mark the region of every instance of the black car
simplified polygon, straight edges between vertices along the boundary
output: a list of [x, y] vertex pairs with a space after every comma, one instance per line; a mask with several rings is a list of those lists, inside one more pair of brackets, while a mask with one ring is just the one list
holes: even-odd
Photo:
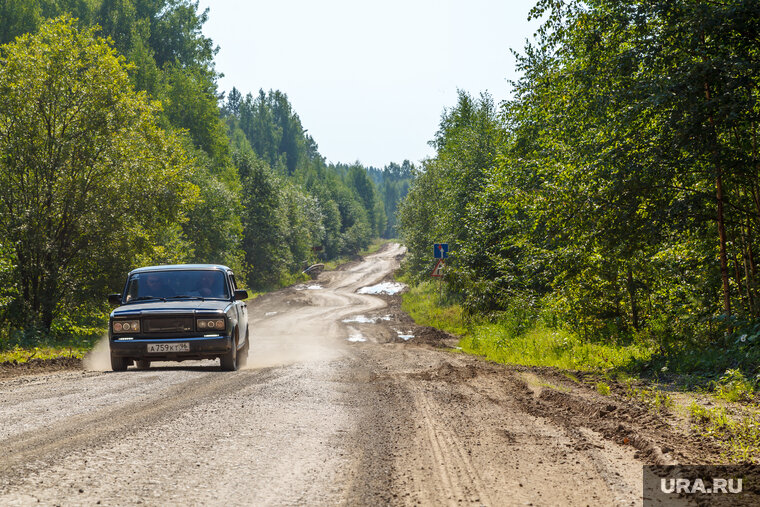
[[227, 266], [198, 264], [194, 265], [172, 265], [145, 267], [129, 272], [123, 293], [109, 295], [109, 303], [119, 306], [110, 313], [109, 334], [111, 364], [113, 371], [124, 371], [134, 361], [138, 369], [147, 369], [152, 361], [181, 361], [191, 359], [219, 359], [223, 370], [233, 371], [246, 362], [249, 346], [247, 308], [243, 300], [248, 298], [247, 290], [237, 290], [234, 274]]

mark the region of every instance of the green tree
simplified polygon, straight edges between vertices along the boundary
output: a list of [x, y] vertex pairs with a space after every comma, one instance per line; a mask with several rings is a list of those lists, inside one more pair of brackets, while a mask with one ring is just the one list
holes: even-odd
[[287, 267], [292, 264], [292, 255], [287, 243], [288, 221], [284, 209], [282, 184], [264, 161], [254, 155], [237, 152], [234, 155], [236, 165], [240, 171], [243, 188], [242, 201], [243, 248], [248, 271], [247, 283], [250, 287], [258, 289], [276, 287], [282, 277], [286, 272]]
[[[147, 250], [146, 240], [182, 221], [184, 212], [194, 201], [198, 190], [187, 181], [190, 162], [178, 141], [157, 127], [158, 106], [132, 89], [123, 58], [91, 29], [78, 30], [70, 17], [44, 23], [38, 34], [21, 36], [15, 42], [2, 47], [0, 66], [0, 181], [6, 190], [0, 197], [0, 233], [12, 248], [16, 266], [15, 277], [25, 320], [48, 328], [68, 294], [94, 282], [87, 277], [107, 277], [129, 264], [136, 252]], [[108, 256], [120, 260], [111, 266], [103, 265], [94, 273], [89, 263], [96, 258], [102, 262]]]
[[194, 166], [190, 181], [199, 188], [198, 202], [187, 214], [187, 220], [183, 225], [184, 234], [193, 251], [188, 260], [199, 263], [223, 264], [233, 268], [242, 281], [245, 277], [243, 254], [241, 248], [243, 230], [241, 220], [243, 211], [241, 203], [241, 189], [237, 173], [231, 176], [220, 174], [206, 153], [197, 149], [194, 158]]
[[410, 250], [408, 267], [419, 276], [429, 270], [429, 245], [443, 237], [453, 243], [447, 281], [471, 311], [495, 316], [522, 308], [540, 310], [589, 338], [620, 339], [636, 334], [666, 339], [677, 345], [689, 339], [723, 338], [711, 323], [735, 314], [754, 319], [758, 314], [756, 251], [760, 217], [756, 132], [760, 113], [760, 68], [758, 50], [760, 4], [747, 0], [708, 2], [676, 0], [618, 2], [602, 0], [588, 2], [541, 0], [531, 14], [545, 19], [535, 45], [528, 45], [517, 60], [522, 76], [515, 84], [515, 95], [496, 116], [493, 106], [461, 94], [457, 106], [445, 113], [433, 143], [437, 153], [420, 170], [401, 209], [402, 230]]
[[[244, 99], [238, 89], [232, 89], [222, 109], [234, 147], [241, 153], [250, 148], [273, 173], [279, 175], [278, 184], [282, 200], [275, 206], [284, 216], [289, 229], [282, 229], [290, 254], [289, 259], [283, 263], [289, 270], [300, 269], [302, 263], [312, 260], [311, 246], [323, 245], [325, 258], [354, 254], [368, 245], [371, 238], [382, 234], [386, 227], [386, 216], [384, 204], [376, 185], [362, 166], [327, 165], [314, 140], [308, 136], [285, 94], [279, 91], [259, 92], [256, 97], [248, 93]], [[257, 191], [255, 185], [261, 184], [265, 195], [269, 195], [267, 178], [250, 181], [243, 193]], [[245, 233], [255, 237], [257, 227], [267, 227], [257, 219], [251, 219]], [[247, 176], [244, 166], [238, 166], [244, 181]], [[277, 272], [281, 265], [279, 261], [275, 264]], [[271, 246], [278, 243], [267, 241]], [[258, 253], [253, 258], [262, 258]], [[246, 238], [246, 244], [253, 247]]]
[[384, 210], [378, 208], [379, 199], [377, 199], [375, 186], [364, 168], [359, 165], [354, 165], [349, 170], [347, 177], [347, 183], [355, 192], [360, 202], [363, 206], [366, 212], [368, 221], [373, 235], [379, 236], [382, 232], [384, 228]]
[[195, 146], [203, 150], [220, 165], [230, 164], [228, 144], [223, 123], [219, 117], [219, 111], [216, 95], [216, 85], [205, 73], [172, 65], [167, 65], [164, 70], [164, 79], [159, 97], [162, 101], [166, 117], [168, 121], [167, 127], [182, 128], [187, 130]]

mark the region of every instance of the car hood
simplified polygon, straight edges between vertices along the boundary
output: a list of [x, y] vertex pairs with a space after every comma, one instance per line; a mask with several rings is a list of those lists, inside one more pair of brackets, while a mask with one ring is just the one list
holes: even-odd
[[225, 311], [232, 303], [226, 300], [204, 300], [173, 301], [150, 301], [139, 303], [129, 304], [121, 306], [112, 311], [111, 316], [126, 315], [136, 316], [149, 314], [190, 313], [195, 311], [199, 312], [216, 311]]

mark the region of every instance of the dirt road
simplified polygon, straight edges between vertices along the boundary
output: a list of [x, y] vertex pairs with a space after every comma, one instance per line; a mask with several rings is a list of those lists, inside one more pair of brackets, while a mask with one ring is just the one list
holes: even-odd
[[249, 305], [253, 341], [248, 369], [226, 374], [211, 362], [157, 364], [152, 370], [123, 372], [71, 371], [21, 376], [0, 381], [0, 505], [96, 505], [146, 504], [151, 505], [379, 505], [641, 505], [641, 463], [671, 463], [691, 458], [676, 429], [636, 405], [614, 402], [557, 373], [492, 365], [443, 346], [456, 345], [435, 330], [418, 328], [399, 309], [397, 296], [357, 294], [358, 290], [387, 280], [404, 250], [394, 245], [338, 271], [323, 273], [317, 281], [264, 296]]

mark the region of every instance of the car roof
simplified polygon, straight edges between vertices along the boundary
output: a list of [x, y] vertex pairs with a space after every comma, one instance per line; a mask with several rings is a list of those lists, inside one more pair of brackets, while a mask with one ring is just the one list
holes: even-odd
[[140, 267], [129, 272], [129, 275], [139, 273], [159, 271], [170, 271], [177, 270], [175, 271], [204, 270], [211, 270], [232, 271], [229, 267], [223, 265], [213, 264], [177, 264], [173, 265], [163, 265]]

